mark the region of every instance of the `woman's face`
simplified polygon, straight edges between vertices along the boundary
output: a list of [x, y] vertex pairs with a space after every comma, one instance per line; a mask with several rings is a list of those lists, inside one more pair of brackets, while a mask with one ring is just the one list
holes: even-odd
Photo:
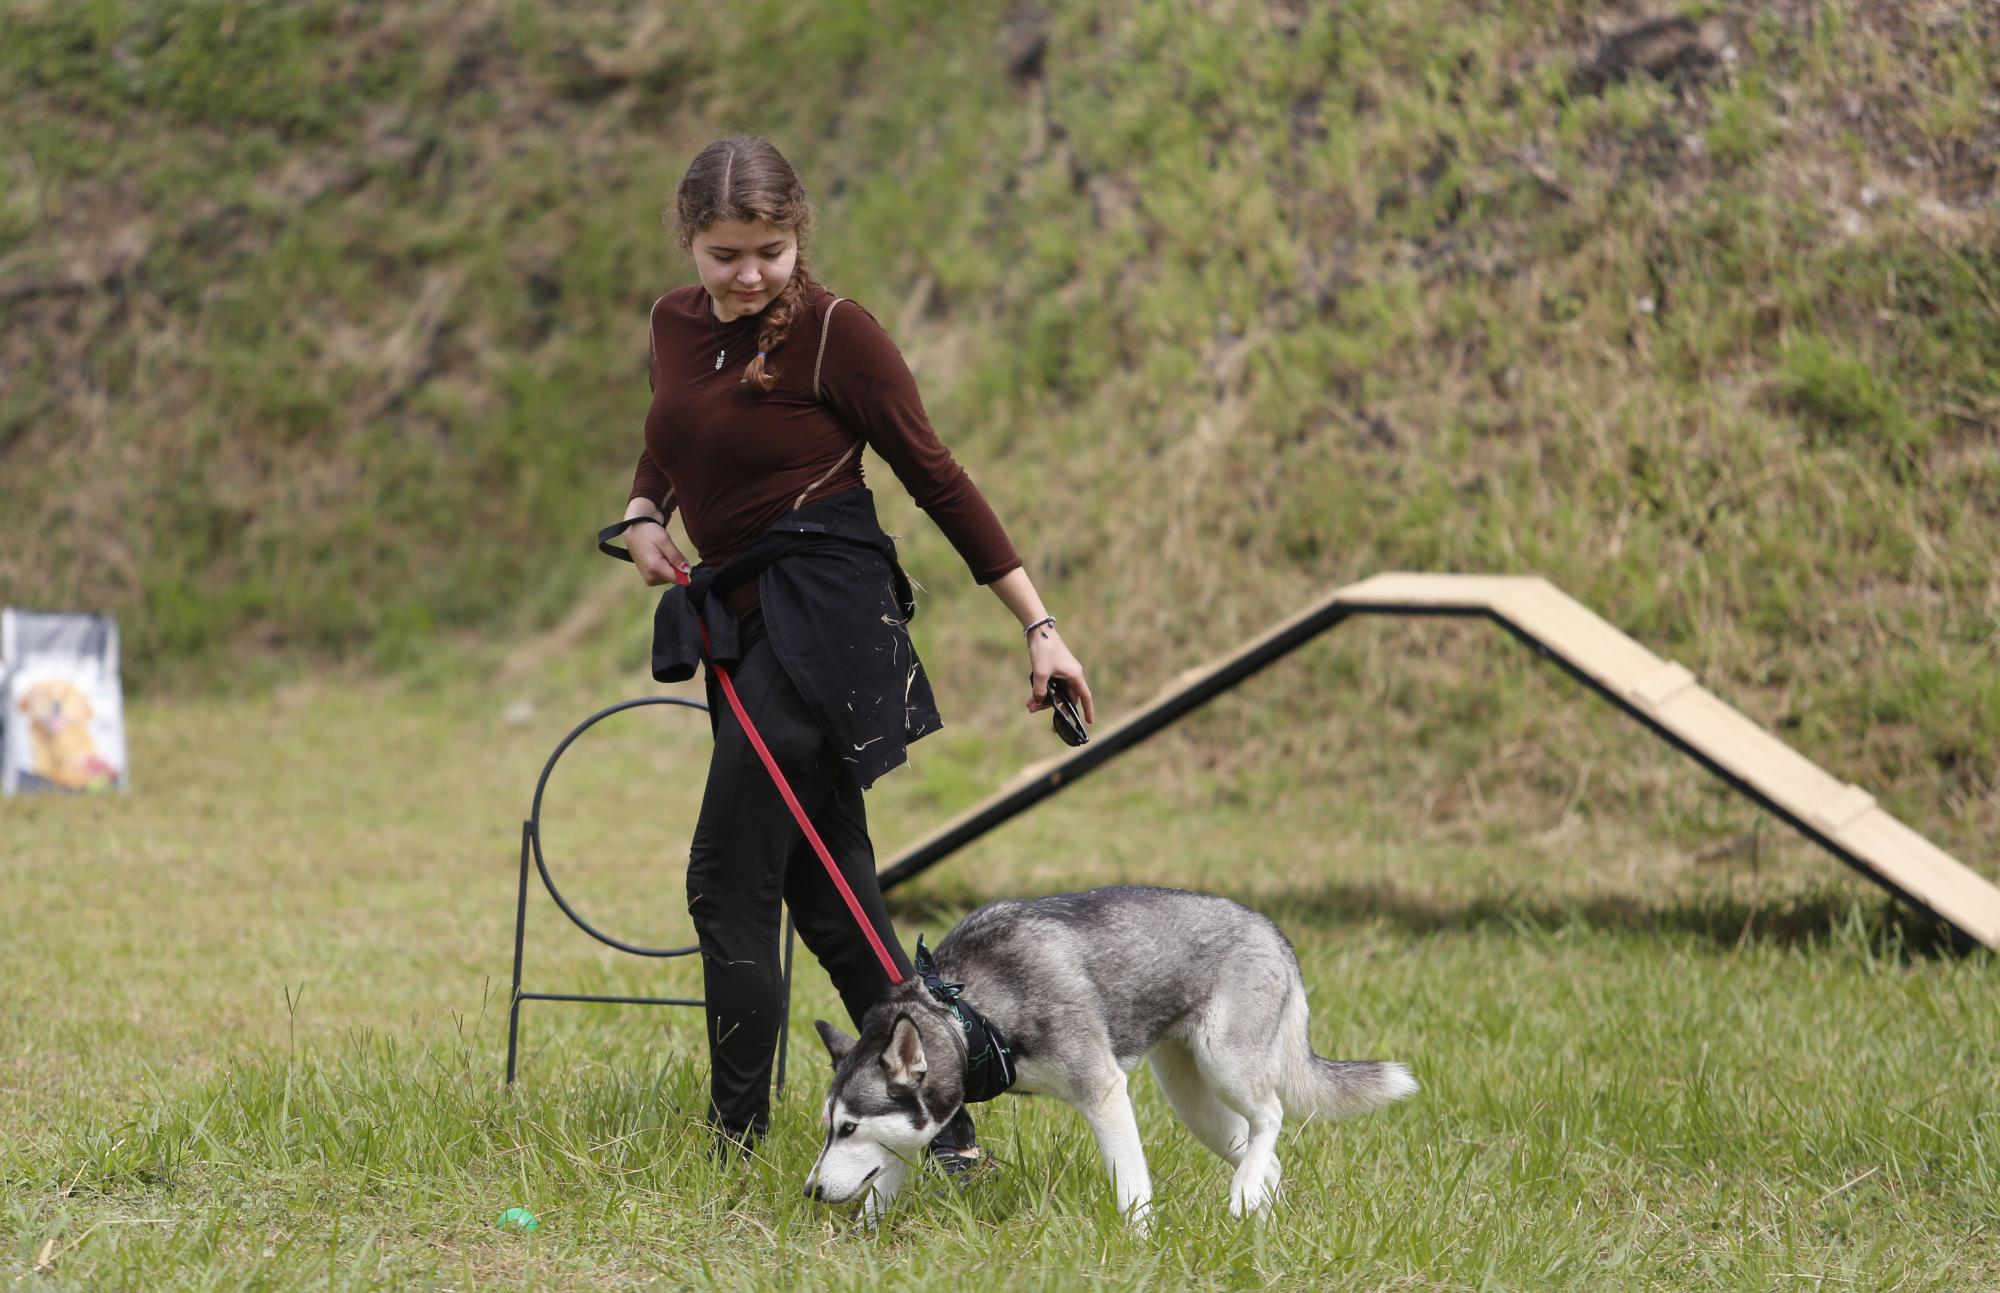
[[797, 243], [792, 234], [762, 221], [719, 221], [694, 235], [692, 249], [700, 279], [713, 300], [717, 317], [726, 321], [748, 313], [757, 313], [778, 296], [792, 275], [797, 256]]

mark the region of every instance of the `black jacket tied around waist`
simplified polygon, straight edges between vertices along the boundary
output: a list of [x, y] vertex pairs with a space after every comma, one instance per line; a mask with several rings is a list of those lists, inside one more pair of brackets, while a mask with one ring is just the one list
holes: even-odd
[[651, 673], [658, 682], [673, 683], [691, 679], [703, 658], [701, 626], [708, 628], [710, 662], [728, 669], [741, 660], [739, 620], [719, 594], [756, 578], [765, 629], [776, 657], [832, 744], [853, 767], [863, 788], [906, 760], [907, 745], [943, 726], [930, 686], [906, 628], [916, 609], [911, 586], [898, 561], [893, 541], [879, 528], [870, 491], [859, 487], [828, 496], [782, 516], [721, 568], [696, 565], [687, 584], [667, 588], [655, 612]]

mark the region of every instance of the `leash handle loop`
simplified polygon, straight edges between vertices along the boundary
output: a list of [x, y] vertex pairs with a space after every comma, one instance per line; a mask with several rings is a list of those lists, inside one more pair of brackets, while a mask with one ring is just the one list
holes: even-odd
[[[602, 528], [598, 533], [598, 549], [606, 555], [629, 562], [634, 560], [627, 549], [610, 545], [610, 540], [622, 534], [633, 525], [640, 523], [664, 524], [657, 519], [649, 516], [641, 515]], [[686, 583], [684, 575], [681, 582]]]

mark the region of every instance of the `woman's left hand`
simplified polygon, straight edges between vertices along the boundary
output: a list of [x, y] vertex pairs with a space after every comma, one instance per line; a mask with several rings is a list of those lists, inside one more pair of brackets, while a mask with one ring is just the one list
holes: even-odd
[[1093, 699], [1081, 665], [1051, 624], [1037, 629], [1028, 641], [1031, 666], [1031, 695], [1026, 707], [1031, 714], [1048, 708], [1047, 683], [1051, 676], [1062, 679], [1071, 696], [1079, 703], [1086, 723], [1095, 723]]

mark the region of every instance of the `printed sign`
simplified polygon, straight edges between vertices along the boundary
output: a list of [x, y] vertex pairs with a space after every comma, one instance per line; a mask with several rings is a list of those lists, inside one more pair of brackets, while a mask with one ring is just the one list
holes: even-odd
[[100, 792], [127, 787], [127, 769], [117, 628], [112, 617], [75, 613], [36, 613], [9, 608], [0, 612], [0, 791], [9, 794], [32, 791]]

